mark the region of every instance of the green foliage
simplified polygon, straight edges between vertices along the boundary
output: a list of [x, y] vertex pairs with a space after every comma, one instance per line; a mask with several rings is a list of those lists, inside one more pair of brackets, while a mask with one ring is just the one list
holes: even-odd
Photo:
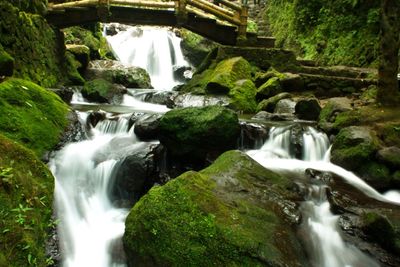
[[[64, 51], [64, 45], [58, 31], [50, 27], [44, 18], [38, 15], [31, 14], [20, 11], [9, 3], [9, 1], [2, 1], [0, 4], [0, 43], [6, 52], [14, 58], [14, 76], [35, 82], [42, 86], [51, 87], [59, 83], [68, 81], [69, 77], [66, 72], [66, 63]], [[18, 1], [27, 3], [31, 1]]]
[[20, 79], [10, 78], [0, 84], [0, 112], [3, 116], [0, 116], [0, 132], [10, 138], [23, 144], [34, 151], [40, 157], [44, 152], [52, 148], [59, 142], [59, 138], [63, 131], [67, 123], [66, 115], [69, 110], [66, 104], [55, 94], [33, 83]]
[[51, 222], [54, 179], [48, 169], [37, 157], [33, 152], [0, 134], [0, 201], [1, 205], [0, 210], [0, 266], [46, 266], [49, 259], [46, 255], [46, 250], [45, 246], [47, 238], [47, 233]]
[[357, 66], [376, 66], [378, 53], [379, 13], [379, 1], [365, 0], [340, 0], [336, 1], [302, 0], [285, 1], [279, 0], [272, 0], [267, 3], [268, 7], [266, 13], [271, 24], [271, 28], [279, 46], [283, 46], [287, 48], [294, 49], [302, 56], [307, 59], [314, 59], [326, 64], [343, 64]]

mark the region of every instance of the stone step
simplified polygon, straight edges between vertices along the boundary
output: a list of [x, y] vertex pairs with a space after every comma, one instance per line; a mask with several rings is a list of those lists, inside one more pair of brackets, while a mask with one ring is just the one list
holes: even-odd
[[305, 66], [303, 65], [299, 67], [299, 73], [314, 75], [318, 75], [338, 77], [360, 79], [377, 78], [377, 70], [368, 68], [359, 68], [343, 66], [320, 67], [316, 66]]

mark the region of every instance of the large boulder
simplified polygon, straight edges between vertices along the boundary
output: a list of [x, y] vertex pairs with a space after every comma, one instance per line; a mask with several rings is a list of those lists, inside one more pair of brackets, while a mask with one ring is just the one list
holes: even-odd
[[122, 64], [116, 61], [106, 60], [97, 60], [91, 62], [88, 68], [85, 73], [85, 78], [89, 80], [100, 78], [104, 79], [112, 83], [120, 84], [128, 88], [152, 88], [149, 74], [143, 68], [131, 66], [129, 67]]
[[187, 172], [163, 186], [153, 187], [131, 210], [126, 221], [126, 228], [123, 240], [129, 266], [274, 266], [308, 266], [300, 244], [292, 227], [298, 224], [300, 218], [296, 208], [297, 195], [288, 188], [294, 188], [294, 183], [289, 179], [267, 170], [240, 151], [229, 151], [220, 156], [211, 166], [200, 172]]
[[102, 103], [119, 104], [123, 101], [123, 96], [126, 92], [126, 88], [120, 85], [111, 83], [109, 81], [99, 78], [86, 82], [81, 91], [83, 96], [90, 101], [95, 102]]
[[321, 108], [317, 99], [313, 98], [309, 98], [307, 99], [302, 99], [297, 102], [295, 108], [295, 112], [296, 116], [300, 119], [307, 120], [314, 120], [314, 121], [318, 119], [321, 111]]
[[260, 100], [267, 99], [276, 95], [282, 92], [283, 91], [280, 83], [280, 79], [277, 77], [272, 77], [257, 89], [257, 99]]
[[[335, 123], [337, 118], [339, 114], [344, 112], [348, 112], [352, 110], [352, 103], [350, 99], [346, 97], [335, 97], [337, 98], [332, 98], [328, 99], [328, 100], [322, 109], [320, 113], [318, 126], [327, 131], [331, 131], [339, 128], [339, 122]], [[340, 115], [339, 118], [341, 117]]]
[[257, 108], [258, 111], [261, 111], [274, 112], [276, 106], [279, 101], [288, 98], [290, 98], [291, 95], [289, 93], [285, 92], [283, 92], [267, 99], [262, 100], [258, 105]]
[[160, 140], [167, 148], [172, 155], [189, 157], [193, 158], [202, 159], [209, 153], [220, 153], [235, 147], [240, 133], [240, 128], [237, 115], [229, 109], [218, 106], [208, 106], [201, 108], [194, 107], [192, 108], [185, 108], [172, 110], [166, 113], [160, 120]]
[[67, 115], [69, 111], [68, 107], [56, 94], [28, 81], [12, 78], [8, 78], [0, 84], [0, 133], [14, 140], [19, 142], [36, 152], [37, 156], [42, 156], [44, 152], [52, 149], [59, 141], [62, 133], [67, 125]]
[[66, 45], [66, 50], [73, 54], [75, 58], [80, 64], [79, 68], [78, 69], [79, 73], [83, 74], [87, 67], [88, 67], [90, 59], [90, 50], [87, 46], [83, 45], [79, 45], [71, 44], [70, 45]]
[[145, 140], [157, 139], [159, 134], [159, 122], [161, 115], [157, 114], [148, 114], [150, 115], [145, 115], [139, 118], [136, 122], [134, 126], [134, 132], [140, 139]]

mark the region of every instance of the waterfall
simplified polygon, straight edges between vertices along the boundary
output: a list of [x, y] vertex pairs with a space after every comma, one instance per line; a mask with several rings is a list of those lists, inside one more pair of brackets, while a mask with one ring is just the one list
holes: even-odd
[[164, 28], [144, 27], [136, 27], [126, 26], [126, 29], [120, 31], [115, 35], [106, 37], [116, 56], [121, 62], [128, 65], [137, 66], [146, 69], [150, 75], [152, 84], [155, 89], [164, 90], [170, 90], [179, 83], [174, 77], [174, 69], [180, 67], [189, 66], [189, 64], [184, 58], [180, 46], [181, 39], [177, 37], [174, 33]]
[[[291, 151], [291, 132], [292, 128], [290, 127], [272, 127], [270, 130], [270, 137], [259, 150], [252, 150], [247, 152], [251, 157], [267, 168], [280, 172], [288, 172], [302, 176], [308, 168], [326, 172], [331, 172], [342, 177], [349, 183], [359, 189], [367, 195], [381, 201], [391, 202], [395, 202], [399, 200], [397, 192], [393, 192], [383, 195], [378, 192], [352, 173], [329, 162], [329, 142], [326, 135], [317, 131], [311, 127], [307, 127], [302, 136], [303, 142], [303, 148], [302, 159], [296, 159]], [[333, 215], [330, 210], [330, 205], [327, 199], [326, 192], [326, 185], [316, 184], [312, 184], [308, 186], [308, 195], [306, 201], [301, 205], [301, 209], [303, 216], [303, 228], [310, 237], [311, 243], [310, 249], [313, 262], [313, 266], [323, 267], [380, 266], [375, 262], [355, 247], [344, 242], [340, 234], [338, 227], [338, 216]]]
[[[50, 167], [56, 179], [55, 196], [55, 205], [60, 222], [58, 229], [61, 240], [60, 244], [63, 256], [63, 266], [69, 267], [94, 266], [98, 267], [105, 266], [119, 267], [125, 266], [123, 253], [120, 240], [125, 228], [124, 223], [128, 210], [115, 207], [108, 197], [110, 180], [115, 169], [118, 165], [118, 158], [114, 156], [115, 144], [121, 143], [125, 150], [128, 145], [131, 151], [141, 148], [133, 133], [129, 132], [128, 121], [126, 117], [122, 116], [118, 118], [107, 119], [98, 123], [95, 128], [90, 129], [90, 139], [75, 143], [68, 144], [54, 156], [50, 163]], [[81, 111], [80, 115], [82, 120], [87, 119], [87, 114]]]

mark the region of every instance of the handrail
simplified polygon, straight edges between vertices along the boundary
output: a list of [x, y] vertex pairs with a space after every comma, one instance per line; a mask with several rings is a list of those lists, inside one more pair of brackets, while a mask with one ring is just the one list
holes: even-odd
[[[79, 1], [66, 2], [58, 4], [52, 3], [50, 2], [48, 6], [50, 10], [63, 10], [67, 8], [82, 7], [101, 7], [113, 5], [124, 6], [130, 6], [148, 8], [175, 9], [179, 24], [183, 24], [187, 18], [188, 11], [192, 11], [193, 7], [204, 12], [205, 16], [209, 13], [218, 19], [230, 23], [238, 28], [238, 38], [246, 38], [247, 17], [248, 7], [246, 6], [240, 6], [227, 0], [217, 0], [219, 5], [216, 5], [206, 0], [174, 0], [165, 2], [146, 0], [77, 0]], [[201, 12], [196, 11], [196, 15]]]

